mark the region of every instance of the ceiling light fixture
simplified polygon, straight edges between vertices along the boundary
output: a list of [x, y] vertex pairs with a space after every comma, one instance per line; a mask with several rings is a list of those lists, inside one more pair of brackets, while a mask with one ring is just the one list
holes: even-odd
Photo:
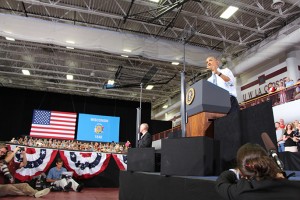
[[179, 62], [173, 62], [170, 64], [175, 65], [179, 65]]
[[149, 0], [156, 3], [157, 3], [161, 0]]
[[155, 85], [147, 85], [146, 90], [152, 90], [154, 86]]
[[73, 78], [73, 75], [67, 74], [69, 75], [66, 75], [67, 80], [73, 80], [74, 76]]
[[67, 40], [66, 43], [72, 44], [76, 44], [75, 43], [74, 41]]
[[168, 105], [165, 105], [161, 108], [165, 109], [168, 108]]
[[110, 85], [114, 85], [114, 80], [108, 80], [108, 83], [106, 84]]
[[15, 41], [15, 39], [10, 37], [5, 37], [5, 39], [11, 41]]
[[22, 70], [22, 73], [25, 75], [30, 75], [30, 71], [28, 70]]
[[129, 56], [125, 55], [121, 55], [122, 57], [126, 57], [127, 58]]
[[132, 50], [128, 49], [123, 49], [124, 52], [132, 52]]
[[273, 0], [273, 4], [272, 2], [271, 7], [273, 9], [278, 9], [282, 8], [285, 4], [285, 2], [281, 0]]
[[239, 8], [238, 7], [230, 6], [221, 14], [221, 16], [220, 17], [224, 19], [227, 19], [231, 17]]
[[73, 47], [66, 46], [68, 47], [65, 48], [70, 49], [71, 49], [71, 50], [75, 48]]

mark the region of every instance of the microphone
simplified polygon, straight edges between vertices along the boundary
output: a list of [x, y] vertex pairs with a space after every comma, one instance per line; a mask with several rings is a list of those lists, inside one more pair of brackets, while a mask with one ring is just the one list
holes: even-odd
[[269, 136], [266, 132], [263, 132], [261, 135], [261, 137], [266, 148], [272, 158], [273, 158], [277, 165], [283, 173], [284, 169], [284, 166], [282, 162], [279, 158], [277, 154], [277, 149], [276, 147]]

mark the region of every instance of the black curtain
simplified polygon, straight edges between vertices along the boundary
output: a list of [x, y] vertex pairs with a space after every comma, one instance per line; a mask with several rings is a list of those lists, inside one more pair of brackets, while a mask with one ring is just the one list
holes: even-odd
[[[0, 108], [1, 114], [0, 123], [0, 141], [6, 141], [11, 140], [12, 137], [18, 137], [22, 135], [29, 135], [31, 126], [33, 109], [50, 110], [83, 113], [99, 115], [116, 116], [120, 117], [120, 142], [125, 142], [127, 140], [131, 141], [134, 146], [135, 143], [136, 133], [136, 110], [139, 106], [139, 102], [118, 100], [114, 99], [108, 99], [92, 97], [47, 92], [1, 87], [0, 92], [1, 96], [0, 101]], [[142, 103], [142, 121], [151, 124], [151, 103]]]

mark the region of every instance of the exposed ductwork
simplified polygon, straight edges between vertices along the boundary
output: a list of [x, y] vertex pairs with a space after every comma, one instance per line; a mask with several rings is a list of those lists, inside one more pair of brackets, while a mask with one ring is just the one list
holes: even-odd
[[300, 19], [297, 19], [289, 25], [284, 28], [277, 34], [270, 37], [264, 41], [259, 44], [255, 46], [233, 61], [233, 66], [236, 66], [232, 70], [235, 75], [238, 75], [245, 72], [262, 63], [266, 61], [270, 60], [279, 54], [288, 50], [296, 45], [299, 45], [300, 41]]
[[294, 5], [295, 4], [297, 4], [298, 7], [300, 7], [300, 0], [284, 0], [284, 2]]

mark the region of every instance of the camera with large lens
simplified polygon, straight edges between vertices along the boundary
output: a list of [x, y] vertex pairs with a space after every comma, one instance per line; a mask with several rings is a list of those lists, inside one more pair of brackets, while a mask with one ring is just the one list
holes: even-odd
[[19, 152], [25, 151], [25, 148], [23, 147], [19, 147]]
[[9, 180], [10, 183], [14, 183], [14, 179], [9, 170], [7, 165], [6, 164], [2, 162], [1, 164], [0, 162], [0, 171], [4, 174], [5, 178]]

